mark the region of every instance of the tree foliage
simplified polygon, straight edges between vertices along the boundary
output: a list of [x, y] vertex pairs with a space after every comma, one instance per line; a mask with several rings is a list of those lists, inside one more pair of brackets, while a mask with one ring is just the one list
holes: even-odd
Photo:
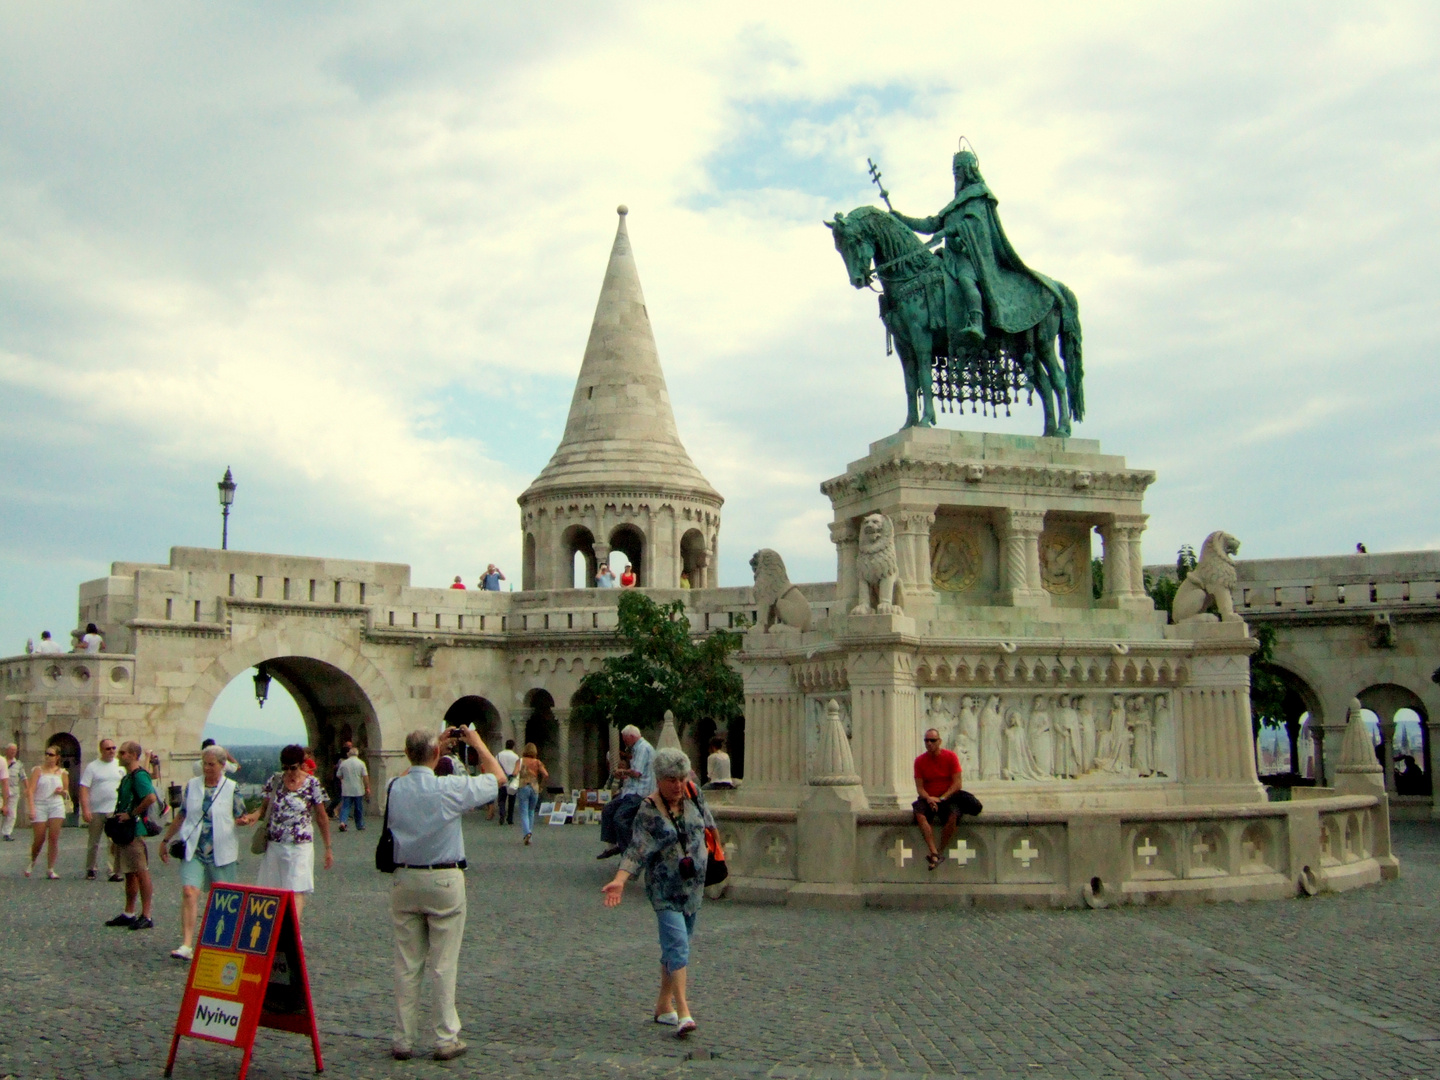
[[638, 590], [627, 590], [620, 595], [618, 609], [618, 635], [630, 648], [626, 654], [605, 659], [600, 669], [583, 677], [572, 707], [572, 719], [599, 725], [658, 727], [667, 709], [673, 711], [679, 731], [708, 718], [722, 729], [744, 714], [743, 680], [727, 659], [743, 644], [740, 633], [718, 629], [698, 640], [692, 637], [682, 600], [660, 605]]
[[1193, 548], [1187, 544], [1178, 548], [1176, 560], [1176, 575], [1173, 579], [1168, 576], [1154, 577], [1148, 573], [1144, 575], [1144, 585], [1146, 593], [1154, 600], [1156, 608], [1171, 613], [1173, 609], [1173, 603], [1180, 584], [1199, 563]]
[[1274, 672], [1273, 663], [1276, 630], [1272, 626], [1261, 624], [1251, 629], [1260, 645], [1250, 658], [1252, 728], [1257, 737], [1262, 727], [1284, 727], [1286, 721], [1285, 706], [1288, 693], [1287, 684]]

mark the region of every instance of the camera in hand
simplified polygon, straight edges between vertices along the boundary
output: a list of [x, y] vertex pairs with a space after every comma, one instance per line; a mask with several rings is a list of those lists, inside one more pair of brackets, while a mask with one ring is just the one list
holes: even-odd
[[694, 859], [686, 855], [679, 861], [678, 870], [680, 877], [684, 880], [690, 880], [695, 878], [697, 874], [697, 870]]
[[464, 739], [467, 734], [467, 729], [462, 727], [452, 727], [447, 730], [445, 734], [447, 738], [458, 739]]

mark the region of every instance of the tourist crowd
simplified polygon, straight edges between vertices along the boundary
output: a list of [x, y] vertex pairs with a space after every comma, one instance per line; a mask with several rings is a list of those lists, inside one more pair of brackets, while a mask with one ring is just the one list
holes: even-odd
[[[22, 801], [34, 832], [25, 877], [31, 876], [43, 850], [49, 878], [54, 878], [62, 824], [73, 809], [84, 827], [87, 879], [97, 879], [103, 856], [108, 880], [124, 883], [125, 907], [105, 925], [140, 931], [154, 928], [150, 840], [156, 837], [160, 862], [178, 864], [181, 895], [180, 941], [170, 955], [186, 962], [194, 959], [201, 898], [214, 884], [238, 881], [243, 829], [260, 822], [248, 845], [260, 857], [256, 885], [292, 892], [297, 920], [315, 886], [316, 839], [324, 846], [323, 868], [333, 866], [330, 809], [310, 749], [292, 744], [281, 751], [278, 770], [264, 783], [258, 807], [248, 808], [235, 777], [240, 765], [227, 750], [206, 739], [192, 776], [161, 799], [159, 758], [136, 743], [105, 738], [79, 778], [78, 808], [70, 806], [70, 777], [57, 744], [46, 748], [43, 761], [27, 771], [12, 743], [0, 759], [0, 793], [8, 841]], [[393, 858], [389, 911], [394, 938], [396, 1019], [391, 1051], [399, 1061], [412, 1057], [419, 1041], [422, 989], [433, 987], [435, 1020], [432, 1052], [436, 1060], [449, 1060], [466, 1052], [455, 1002], [455, 980], [466, 915], [462, 814], [485, 805], [501, 826], [512, 825], [518, 807], [523, 845], [530, 846], [538, 804], [551, 775], [532, 742], [517, 753], [513, 739], [495, 756], [472, 727], [412, 732], [404, 744], [409, 767], [388, 785], [382, 846]], [[696, 1026], [687, 998], [688, 957], [716, 839], [715, 826], [687, 756], [678, 749], [655, 749], [633, 725], [625, 727], [602, 827], [606, 858], [622, 855], [618, 870], [601, 891], [605, 907], [618, 906], [628, 879], [643, 875], [646, 896], [656, 914], [662, 973], [652, 1019], [686, 1037]], [[368, 769], [355, 747], [345, 744], [334, 774], [339, 785], [340, 828], [365, 829], [365, 802], [372, 796]], [[706, 762], [713, 787], [731, 785], [728, 755], [718, 737]]]

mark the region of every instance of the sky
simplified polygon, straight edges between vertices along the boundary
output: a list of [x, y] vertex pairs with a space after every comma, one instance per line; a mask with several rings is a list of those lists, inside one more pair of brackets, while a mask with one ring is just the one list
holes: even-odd
[[[869, 293], [852, 289], [822, 219], [876, 201], [865, 159], [877, 160], [897, 209], [932, 214], [951, 196], [950, 157], [963, 134], [975, 148], [1010, 239], [1024, 259], [1077, 293], [1084, 328], [1087, 416], [1075, 433], [1159, 475], [1147, 498], [1146, 560], [1158, 563], [1223, 527], [1251, 558], [1440, 547], [1436, 290], [1440, 283], [1440, 14], [1433, 4], [722, 4], [47, 3], [0, 6], [0, 610], [0, 654], [75, 619], [77, 586], [119, 560], [166, 562], [170, 545], [219, 545], [217, 483], [228, 465], [239, 483], [229, 536], [235, 549], [408, 562], [416, 584], [440, 585], [496, 562], [518, 580], [518, 495], [547, 461], [560, 436], [622, 201], [681, 436], [693, 460], [724, 497], [720, 584], [747, 585], [751, 552], [775, 547], [797, 581], [834, 579], [828, 503], [817, 487], [904, 422], [902, 383]], [[997, 420], [941, 414], [943, 426], [1040, 433], [1038, 405]]]

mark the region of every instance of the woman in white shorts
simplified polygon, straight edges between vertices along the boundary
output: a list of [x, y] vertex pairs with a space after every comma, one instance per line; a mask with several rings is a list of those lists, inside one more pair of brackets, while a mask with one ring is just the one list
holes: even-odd
[[267, 815], [267, 844], [256, 882], [258, 886], [293, 891], [297, 920], [302, 913], [306, 896], [314, 891], [314, 831], [318, 826], [325, 848], [324, 868], [328, 870], [334, 865], [325, 795], [317, 779], [304, 770], [305, 748], [292, 744], [281, 751], [282, 772], [265, 785], [263, 814]]
[[49, 879], [59, 879], [55, 869], [61, 827], [66, 814], [62, 792], [68, 790], [68, 771], [60, 766], [60, 750], [53, 746], [45, 750], [43, 765], [31, 772], [27, 784], [28, 799], [31, 810], [33, 835], [29, 863], [24, 871], [24, 877], [30, 877], [41, 849], [48, 843], [47, 860]]

